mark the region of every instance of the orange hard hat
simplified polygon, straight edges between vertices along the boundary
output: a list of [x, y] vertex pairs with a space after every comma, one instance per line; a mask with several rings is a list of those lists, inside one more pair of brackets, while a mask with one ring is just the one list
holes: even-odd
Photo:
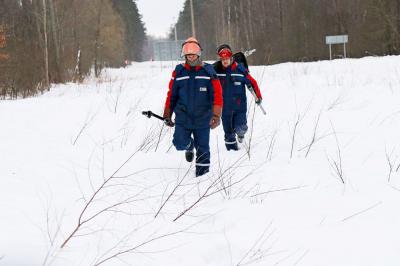
[[190, 54], [201, 56], [201, 52], [202, 50], [200, 44], [195, 37], [189, 37], [182, 45], [182, 51], [181, 56], [192, 55]]

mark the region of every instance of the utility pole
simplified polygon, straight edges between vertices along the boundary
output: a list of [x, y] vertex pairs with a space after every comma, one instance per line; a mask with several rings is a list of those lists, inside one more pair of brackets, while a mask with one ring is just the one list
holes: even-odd
[[179, 49], [178, 45], [177, 30], [177, 24], [176, 22], [174, 27], [175, 39], [175, 50], [174, 52], [177, 57], [178, 59], [179, 57]]
[[195, 37], [196, 37], [195, 25], [194, 16], [193, 1], [194, 0], [190, 0], [191, 16], [192, 32], [192, 36]]
[[175, 41], [176, 43], [178, 39], [177, 38], [177, 27], [175, 23], [174, 30], [175, 37]]
[[175, 54], [177, 59], [178, 59], [180, 54], [180, 50], [178, 44], [177, 28], [178, 20], [177, 22], [176, 17], [173, 18], [173, 19], [175, 22], [174, 27], [175, 43], [175, 49], [174, 54]]

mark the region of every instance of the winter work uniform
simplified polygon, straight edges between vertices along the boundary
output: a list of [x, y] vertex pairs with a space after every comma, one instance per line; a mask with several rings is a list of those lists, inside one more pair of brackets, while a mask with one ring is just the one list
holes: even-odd
[[173, 137], [173, 143], [177, 150], [182, 151], [186, 151], [186, 157], [189, 162], [193, 159], [188, 154], [193, 156], [193, 149], [196, 149], [196, 177], [209, 172], [210, 162], [210, 149], [209, 145], [210, 133], [210, 127], [215, 129], [219, 124], [223, 104], [222, 93], [222, 89], [215, 71], [212, 65], [203, 63], [193, 66], [187, 63], [177, 65], [173, 72], [165, 105], [164, 118], [170, 121], [172, 113], [175, 113], [175, 131]]
[[[222, 65], [221, 61], [218, 61], [214, 66], [221, 83], [223, 90], [224, 108], [223, 106], [222, 119], [223, 127], [225, 134], [225, 143], [227, 150], [238, 150], [238, 146], [236, 136], [237, 134], [239, 142], [243, 141], [244, 136], [248, 129], [247, 122], [247, 109], [246, 86], [253, 88], [258, 98], [258, 103], [261, 103], [262, 97], [259, 87], [254, 78], [250, 75], [248, 70], [241, 64], [234, 62], [226, 68]], [[230, 50], [223, 54], [221, 51], [217, 51], [220, 56], [226, 56], [231, 58], [232, 54]]]

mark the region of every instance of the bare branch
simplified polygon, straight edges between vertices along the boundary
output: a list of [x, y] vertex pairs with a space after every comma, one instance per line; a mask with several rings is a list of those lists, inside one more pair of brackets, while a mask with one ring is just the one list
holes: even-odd
[[313, 135], [309, 145], [308, 146], [307, 152], [306, 152], [305, 157], [305, 159], [308, 155], [310, 151], [313, 144], [315, 143], [316, 139], [316, 134], [320, 118], [322, 110], [321, 110], [318, 115], [314, 128]]
[[383, 203], [381, 201], [368, 208], [358, 212], [354, 214], [343, 219], [342, 218], [342, 222], [346, 221], [356, 216], [366, 212], [380, 205], [381, 204]]
[[332, 160], [328, 158], [328, 160], [331, 166], [336, 174], [340, 179], [343, 184], [345, 184], [344, 177], [343, 169], [342, 164], [342, 160], [341, 151], [338, 139], [337, 134], [333, 125], [332, 121], [330, 121], [334, 136], [335, 136], [337, 151], [337, 158]]

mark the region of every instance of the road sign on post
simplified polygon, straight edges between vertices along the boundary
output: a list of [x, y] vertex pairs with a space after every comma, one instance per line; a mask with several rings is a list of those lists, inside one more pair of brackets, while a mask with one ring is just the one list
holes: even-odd
[[344, 50], [344, 58], [348, 57], [347, 56], [346, 47], [346, 43], [348, 43], [348, 35], [338, 35], [334, 36], [326, 36], [326, 44], [329, 45], [330, 56], [330, 60], [332, 60], [332, 45], [337, 44], [343, 44]]

